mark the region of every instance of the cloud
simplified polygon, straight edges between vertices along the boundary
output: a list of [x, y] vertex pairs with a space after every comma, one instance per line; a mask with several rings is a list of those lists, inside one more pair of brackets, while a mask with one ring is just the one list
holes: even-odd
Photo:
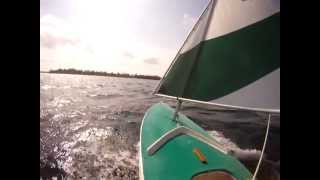
[[47, 15], [40, 18], [40, 44], [42, 47], [49, 48], [55, 48], [59, 46], [63, 46], [68, 45], [75, 46], [79, 44], [80, 43], [80, 39], [75, 35], [75, 33], [71, 27], [64, 21], [52, 15]]
[[80, 40], [75, 38], [65, 37], [61, 36], [57, 36], [48, 32], [44, 32], [40, 34], [40, 45], [47, 48], [54, 48], [58, 46], [70, 45], [75, 46], [80, 42]]
[[159, 62], [157, 58], [155, 58], [151, 57], [153, 58], [148, 58], [144, 59], [144, 63], [149, 64], [159, 64]]
[[126, 50], [123, 54], [124, 56], [129, 58], [132, 59], [136, 57], [131, 53], [127, 51]]
[[40, 30], [44, 28], [50, 27], [53, 28], [63, 27], [65, 24], [65, 22], [61, 19], [56, 17], [56, 16], [49, 14], [47, 14], [43, 16], [40, 19]]

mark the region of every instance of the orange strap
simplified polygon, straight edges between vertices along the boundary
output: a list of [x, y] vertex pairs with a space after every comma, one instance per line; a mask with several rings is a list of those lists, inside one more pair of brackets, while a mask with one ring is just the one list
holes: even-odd
[[202, 153], [198, 148], [194, 148], [193, 151], [193, 152], [202, 163], [207, 163], [207, 161], [205, 157]]

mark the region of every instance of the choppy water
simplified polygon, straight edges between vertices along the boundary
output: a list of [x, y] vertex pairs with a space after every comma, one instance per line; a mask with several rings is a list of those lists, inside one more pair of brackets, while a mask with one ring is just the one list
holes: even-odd
[[[110, 77], [51, 74], [40, 74], [40, 106], [40, 175], [43, 179], [63, 176], [72, 179], [138, 179], [138, 154], [139, 130], [141, 121], [145, 111], [153, 104], [162, 101], [167, 103], [174, 107], [176, 102], [150, 95], [159, 81], [152, 80]], [[229, 111], [210, 108], [192, 104], [185, 104], [182, 111], [226, 146], [234, 148], [249, 149], [261, 149], [265, 132], [266, 122], [263, 116], [247, 112]], [[276, 119], [272, 121], [269, 141], [266, 150], [266, 157], [274, 162], [280, 162], [280, 120]], [[269, 166], [263, 168], [273, 172], [276, 168], [279, 173], [280, 167]], [[257, 162], [249, 163], [248, 167], [254, 166]]]

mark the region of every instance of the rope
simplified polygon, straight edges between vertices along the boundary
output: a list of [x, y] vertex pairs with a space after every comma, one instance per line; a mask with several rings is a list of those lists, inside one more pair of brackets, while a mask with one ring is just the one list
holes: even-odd
[[266, 133], [263, 146], [260, 158], [257, 165], [256, 169], [252, 178], [252, 180], [255, 180], [259, 169], [260, 165], [261, 164], [265, 149], [266, 144], [269, 131], [270, 124], [271, 118], [271, 114], [269, 114], [268, 117], [268, 121], [267, 126]]

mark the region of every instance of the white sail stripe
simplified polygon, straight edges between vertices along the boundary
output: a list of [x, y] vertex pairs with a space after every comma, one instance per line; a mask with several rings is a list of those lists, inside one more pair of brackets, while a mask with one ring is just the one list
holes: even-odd
[[208, 102], [211, 102], [221, 104], [226, 104], [236, 106], [248, 107], [253, 108], [278, 109], [280, 110], [280, 67], [274, 71], [254, 82], [232, 93], [217, 99]]
[[211, 20], [206, 38], [206, 40], [221, 36], [238, 30], [255, 23], [260, 21], [280, 11], [280, 0], [221, 0], [217, 0], [215, 10], [213, 13], [213, 16]]
[[[208, 13], [199, 23], [198, 29], [194, 31], [183, 48], [181, 53], [185, 52], [191, 49], [197, 45], [202, 41], [212, 39], [220, 36], [225, 35], [243, 28], [260, 21], [280, 11], [280, 0], [216, 0], [214, 6], [210, 23], [208, 26], [204, 25], [208, 19]], [[199, 35], [199, 32], [205, 32], [204, 28], [208, 28], [207, 34], [203, 40], [202, 35]]]
[[214, 8], [212, 4], [215, 1], [213, 0], [207, 5], [209, 6], [206, 11], [201, 18], [198, 23], [193, 32], [190, 33], [192, 33], [186, 41], [183, 48], [182, 48], [180, 53], [183, 53], [190, 49], [194, 47], [202, 41], [205, 37], [206, 30], [207, 30], [210, 23], [209, 21], [208, 23], [208, 19]]

